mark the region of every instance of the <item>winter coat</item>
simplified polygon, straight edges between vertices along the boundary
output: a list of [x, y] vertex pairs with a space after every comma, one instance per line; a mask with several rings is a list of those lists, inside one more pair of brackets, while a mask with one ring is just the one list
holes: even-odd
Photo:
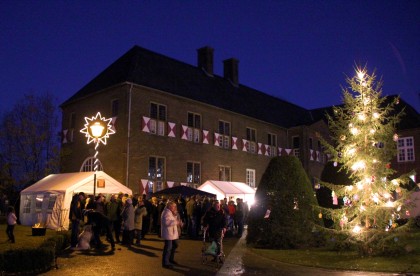
[[117, 201], [113, 202], [114, 201], [110, 201], [105, 205], [106, 209], [106, 214], [109, 219], [109, 220], [113, 222], [118, 220], [120, 215], [120, 205]]
[[124, 230], [130, 231], [134, 230], [134, 208], [132, 204], [126, 204], [124, 209], [122, 213], [123, 223]]
[[134, 228], [137, 229], [141, 230], [142, 228], [143, 222], [143, 216], [144, 218], [147, 214], [147, 210], [145, 206], [143, 205], [144, 206], [139, 206], [135, 209], [134, 214]]
[[179, 239], [178, 227], [178, 223], [177, 218], [171, 211], [171, 210], [167, 208], [166, 207], [162, 213], [161, 220], [161, 238], [165, 240], [175, 240]]
[[204, 226], [208, 226], [209, 234], [210, 237], [214, 237], [224, 228], [226, 228], [226, 218], [223, 209], [220, 209], [218, 212], [216, 209], [212, 208], [211, 209], [207, 211], [203, 217], [203, 224]]
[[194, 211], [196, 207], [196, 203], [195, 199], [191, 199], [187, 202], [186, 206], [186, 210], [188, 217], [192, 217], [194, 213]]
[[79, 201], [79, 197], [77, 194], [73, 196], [70, 208], [69, 217], [70, 220], [83, 220], [83, 216], [82, 212], [83, 208], [80, 199]]
[[10, 225], [16, 225], [17, 221], [17, 217], [16, 217], [15, 213], [11, 212], [9, 214], [8, 212], [7, 219], [7, 224]]

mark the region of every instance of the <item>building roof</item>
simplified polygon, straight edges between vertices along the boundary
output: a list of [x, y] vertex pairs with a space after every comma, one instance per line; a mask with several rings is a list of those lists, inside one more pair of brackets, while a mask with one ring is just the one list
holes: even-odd
[[135, 46], [127, 52], [61, 105], [63, 106], [108, 87], [126, 82], [130, 82], [160, 90], [175, 95], [180, 96], [201, 102], [217, 107], [254, 118], [286, 128], [314, 123], [310, 111], [291, 103], [240, 84], [236, 85], [226, 78], [215, 75], [210, 75], [199, 67], [190, 65], [151, 51], [138, 46]]
[[[397, 129], [401, 130], [412, 129], [420, 128], [420, 114], [410, 105], [406, 102], [400, 98], [398, 104], [394, 106], [393, 114], [397, 114], [403, 111], [403, 115], [400, 121], [397, 126]], [[333, 116], [333, 107], [325, 107], [323, 108], [319, 108], [311, 110], [311, 113], [314, 121], [323, 120], [327, 122], [326, 115], [327, 113]], [[385, 105], [391, 104], [395, 99], [398, 95], [391, 95], [386, 97], [386, 99], [384, 102]], [[338, 107], [342, 106], [344, 105], [338, 105]]]
[[[151, 51], [138, 46], [134, 46], [81, 89], [61, 105], [64, 106], [108, 87], [127, 82], [133, 83], [160, 90], [164, 92], [194, 100], [283, 127], [288, 128], [301, 125], [308, 125], [321, 120], [325, 120], [325, 112], [331, 112], [333, 107], [328, 107], [309, 110], [241, 84], [235, 85], [228, 79], [217, 75], [210, 75], [200, 68]], [[400, 99], [401, 103], [395, 107], [397, 111], [405, 107], [405, 113], [398, 127], [400, 129], [420, 128], [420, 115], [413, 107]], [[388, 96], [389, 100], [397, 96]]]

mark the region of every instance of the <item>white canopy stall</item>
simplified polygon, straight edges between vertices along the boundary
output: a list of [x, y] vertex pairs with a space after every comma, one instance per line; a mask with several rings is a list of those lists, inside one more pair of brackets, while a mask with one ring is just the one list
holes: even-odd
[[232, 198], [236, 199], [237, 198], [242, 198], [244, 202], [247, 202], [249, 207], [254, 203], [255, 189], [242, 182], [234, 182], [222, 181], [208, 180], [197, 188], [200, 190], [215, 194], [216, 194], [218, 200], [225, 198], [229, 199]]
[[[83, 192], [86, 194], [93, 194], [93, 184], [95, 172], [78, 172], [74, 173], [52, 174], [21, 191], [20, 212], [20, 221], [22, 225], [32, 226], [38, 223], [45, 224], [46, 228], [67, 230], [69, 225], [69, 210], [72, 197], [75, 193]], [[104, 172], [99, 170], [96, 174], [97, 184], [96, 193], [109, 194], [116, 194], [120, 192], [132, 195], [132, 190], [122, 184]]]

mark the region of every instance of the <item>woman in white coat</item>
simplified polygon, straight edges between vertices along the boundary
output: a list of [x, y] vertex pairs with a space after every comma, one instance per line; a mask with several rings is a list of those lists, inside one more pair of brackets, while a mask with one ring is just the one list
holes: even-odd
[[176, 249], [178, 246], [179, 233], [178, 232], [178, 225], [182, 226], [182, 222], [178, 219], [177, 214], [177, 207], [175, 202], [169, 201], [166, 206], [161, 216], [161, 237], [164, 241], [164, 246], [162, 258], [162, 266], [165, 268], [173, 268], [173, 264], [178, 264], [174, 260], [174, 256]]

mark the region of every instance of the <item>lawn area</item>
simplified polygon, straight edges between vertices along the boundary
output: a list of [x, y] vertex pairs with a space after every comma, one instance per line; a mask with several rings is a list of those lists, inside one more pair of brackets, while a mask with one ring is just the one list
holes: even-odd
[[355, 270], [368, 271], [393, 272], [401, 273], [405, 272], [420, 273], [420, 230], [409, 234], [409, 242], [406, 248], [411, 251], [407, 254], [395, 257], [359, 257], [357, 253], [353, 251], [345, 252], [334, 252], [323, 249], [297, 250], [278, 250], [258, 249], [252, 248], [251, 251], [256, 254], [260, 255], [273, 260], [300, 265], [311, 266], [333, 269]]
[[16, 225], [14, 231], [15, 238], [16, 242], [13, 244], [7, 241], [8, 239], [6, 233], [6, 224], [0, 224], [0, 252], [6, 251], [10, 249], [25, 248], [33, 248], [37, 247], [46, 239], [56, 234], [56, 231], [47, 229], [45, 236], [32, 236], [32, 227], [28, 226]]

